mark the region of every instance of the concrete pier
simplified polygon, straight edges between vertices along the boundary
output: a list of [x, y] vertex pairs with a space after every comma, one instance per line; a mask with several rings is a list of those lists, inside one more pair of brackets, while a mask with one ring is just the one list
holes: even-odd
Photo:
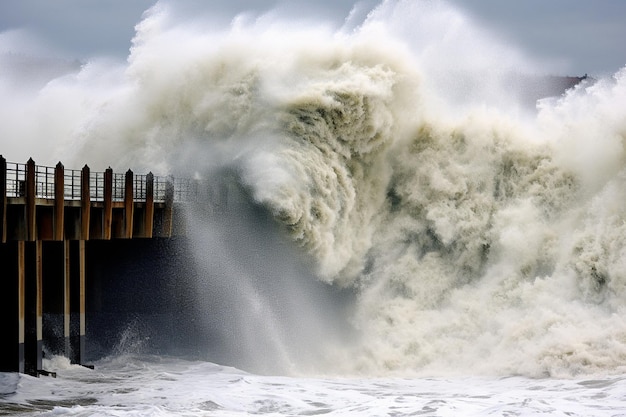
[[[3, 351], [8, 353], [0, 357], [0, 371], [12, 371], [34, 375], [51, 375], [43, 367], [43, 342], [69, 358], [74, 363], [85, 365], [86, 322], [87, 254], [88, 241], [100, 241], [161, 238], [167, 239], [184, 233], [183, 222], [179, 206], [193, 200], [197, 191], [197, 184], [191, 180], [155, 177], [152, 173], [137, 176], [130, 170], [124, 173], [116, 173], [110, 168], [102, 172], [92, 172], [87, 165], [80, 170], [67, 170], [60, 161], [55, 167], [39, 166], [31, 159], [24, 164], [8, 162], [0, 155], [0, 313], [3, 321], [2, 334]], [[44, 316], [50, 318], [51, 323], [44, 322]], [[50, 330], [62, 327], [62, 332]]]

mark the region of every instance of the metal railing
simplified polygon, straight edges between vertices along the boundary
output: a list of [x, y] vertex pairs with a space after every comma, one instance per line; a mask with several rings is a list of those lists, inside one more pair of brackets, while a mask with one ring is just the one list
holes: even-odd
[[26, 164], [7, 162], [6, 177], [6, 191], [7, 197], [21, 197], [25, 196], [26, 192]]
[[35, 194], [37, 198], [52, 199], [55, 197], [55, 168], [51, 167], [35, 165]]
[[173, 178], [174, 194], [174, 202], [186, 202], [197, 201], [199, 198], [199, 181], [187, 178]]
[[105, 172], [91, 172], [89, 178], [90, 197], [91, 201], [104, 201], [105, 191]]
[[70, 169], [64, 169], [64, 200], [79, 200], [82, 198], [81, 193], [81, 183], [82, 173], [80, 170]]
[[112, 176], [113, 180], [112, 181], [112, 201], [124, 201], [125, 197], [125, 174], [119, 173], [113, 173]]
[[147, 197], [147, 188], [148, 176], [145, 174], [140, 174], [138, 175], [134, 175], [133, 180], [133, 197], [134, 201], [146, 201]]
[[[153, 196], [154, 202], [161, 203], [166, 201], [170, 192], [172, 193], [174, 202], [188, 202], [197, 201], [199, 194], [199, 182], [194, 179], [153, 176]], [[23, 163], [6, 162], [6, 197], [25, 197], [28, 165]], [[55, 167], [35, 165], [35, 188], [36, 198], [49, 199], [55, 199]], [[63, 192], [65, 200], [81, 200], [82, 170], [64, 169], [64, 188]], [[105, 200], [106, 172], [90, 172], [89, 180], [90, 200], [98, 202]], [[137, 202], [145, 202], [147, 197], [148, 174], [133, 174], [133, 200]], [[125, 195], [126, 173], [112, 173], [112, 201], [124, 201]]]

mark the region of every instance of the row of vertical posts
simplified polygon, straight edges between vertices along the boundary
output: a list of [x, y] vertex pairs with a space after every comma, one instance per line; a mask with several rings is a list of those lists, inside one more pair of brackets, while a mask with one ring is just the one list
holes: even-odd
[[[44, 241], [58, 242], [62, 244], [63, 292], [63, 323], [64, 353], [74, 363], [85, 365], [86, 310], [85, 299], [86, 266], [85, 261], [86, 242], [91, 239], [131, 238], [135, 237], [152, 238], [154, 233], [154, 177], [151, 173], [146, 175], [145, 201], [141, 202], [140, 221], [135, 224], [135, 204], [133, 192], [134, 173], [129, 170], [125, 175], [123, 201], [113, 201], [113, 173], [111, 167], [104, 172], [104, 194], [101, 201], [91, 201], [90, 170], [87, 164], [81, 171], [81, 186], [79, 207], [65, 200], [65, 170], [60, 161], [54, 169], [54, 201], [50, 204], [49, 198], [37, 196], [37, 168], [32, 158], [26, 163], [23, 196], [7, 195], [7, 162], [0, 154], [0, 243], [3, 255], [1, 288], [6, 298], [3, 321], [16, 319], [17, 323], [7, 323], [2, 343], [13, 344], [8, 349], [17, 355], [16, 367], [10, 359], [0, 370], [11, 370], [34, 375], [49, 374], [43, 367], [44, 266], [43, 261]], [[173, 185], [168, 182], [161, 220], [160, 236], [172, 236]], [[75, 313], [78, 305], [78, 326], [72, 326], [72, 307]]]
[[[13, 361], [9, 358], [3, 367], [7, 370], [34, 375], [50, 375], [43, 367], [44, 301], [44, 249], [44, 243], [41, 239], [33, 242], [25, 241], [10, 242], [16, 247], [17, 268], [8, 268], [3, 264], [4, 271], [16, 271], [17, 279], [17, 304], [7, 300], [17, 311], [17, 334], [3, 334], [3, 343], [14, 343], [17, 335], [17, 365], [13, 367]], [[86, 334], [85, 307], [85, 241], [71, 241], [67, 240], [62, 242], [62, 258], [59, 262], [62, 266], [63, 340], [62, 353], [74, 363], [85, 365], [85, 338]], [[73, 314], [78, 314], [73, 319], [78, 321], [78, 328], [73, 330], [71, 324]], [[11, 332], [16, 327], [6, 322], [4, 328]], [[15, 288], [15, 286], [3, 283], [5, 288]], [[76, 304], [78, 309], [71, 310], [71, 304]], [[12, 313], [2, 319], [15, 317]], [[7, 351], [14, 352], [10, 345]]]
[[[108, 168], [104, 173], [103, 190], [91, 190], [90, 169], [86, 164], [81, 171], [80, 211], [74, 213], [74, 205], [65, 200], [65, 170], [60, 161], [54, 169], [54, 189], [53, 208], [48, 216], [42, 210], [38, 212], [38, 206], [50, 206], [48, 202], [40, 202], [49, 198], [37, 196], [37, 177], [36, 166], [32, 158], [26, 163], [24, 184], [19, 184], [20, 194], [12, 197], [23, 197], [24, 214], [13, 211], [14, 217], [25, 218], [24, 224], [11, 224], [7, 198], [7, 162], [0, 154], [0, 243], [15, 240], [33, 241], [38, 240], [81, 240], [143, 237], [150, 238], [154, 236], [155, 212], [155, 179], [152, 173], [145, 175], [145, 194], [141, 201], [134, 201], [134, 173], [129, 169], [125, 174], [123, 201], [116, 201], [113, 195], [114, 187], [112, 168]], [[174, 192], [173, 181], [167, 181], [165, 185], [165, 194], [158, 217], [159, 223], [158, 237], [168, 237], [172, 236]], [[135, 215], [136, 204], [142, 209]]]

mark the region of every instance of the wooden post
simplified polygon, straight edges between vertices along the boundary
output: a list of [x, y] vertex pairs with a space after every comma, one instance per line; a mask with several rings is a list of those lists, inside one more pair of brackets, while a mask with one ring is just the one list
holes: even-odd
[[91, 211], [90, 202], [90, 169], [86, 164], [81, 171], [81, 229], [80, 236], [82, 240], [88, 240], [90, 236], [90, 215]]
[[[86, 331], [85, 274], [86, 269], [85, 258], [85, 240], [71, 241], [67, 247], [68, 253], [71, 252], [71, 255], [66, 255], [69, 263], [68, 267], [71, 269], [72, 279], [68, 279], [71, 286], [70, 292], [71, 302], [74, 310], [71, 320], [74, 324], [74, 329], [78, 328], [78, 332], [74, 331], [70, 333], [70, 348], [69, 350], [71, 363], [85, 365], [85, 341]], [[76, 313], [78, 313], [78, 323], [76, 323]]]
[[42, 294], [43, 296], [42, 279], [43, 270], [42, 263], [42, 240], [37, 240], [33, 242], [22, 242], [25, 246], [24, 255], [24, 303], [25, 307], [24, 322], [24, 372], [37, 377], [42, 369], [43, 345], [43, 311]]
[[133, 235], [133, 220], [134, 212], [133, 189], [133, 172], [129, 169], [125, 175], [125, 183], [124, 210], [125, 228], [124, 237], [130, 239]]
[[144, 229], [144, 237], [149, 238], [153, 238], [154, 211], [154, 175], [150, 171], [146, 176], [146, 197], [145, 206]]
[[64, 305], [63, 309], [64, 319], [63, 323], [64, 333], [64, 352], [67, 358], [71, 358], [71, 344], [70, 340], [71, 318], [71, 309], [70, 298], [71, 294], [70, 279], [71, 264], [70, 251], [70, 241], [65, 239], [63, 248], [64, 260], [64, 271], [63, 269], [64, 279], [63, 283], [64, 287], [64, 299], [63, 303]]
[[85, 285], [85, 241], [80, 239], [79, 244], [79, 297], [79, 352], [78, 356], [79, 364], [84, 365], [86, 364], [85, 357], [86, 320]]
[[5, 243], [7, 231], [6, 230], [6, 212], [7, 200], [6, 196], [7, 170], [7, 163], [5, 158], [0, 154], [0, 243]]
[[25, 322], [26, 308], [25, 304], [26, 299], [25, 294], [25, 277], [26, 273], [25, 270], [26, 266], [25, 261], [25, 242], [21, 240], [17, 242], [18, 278], [18, 346], [19, 351], [18, 362], [18, 373], [25, 373]]
[[113, 173], [110, 167], [105, 170], [104, 183], [104, 205], [103, 228], [103, 239], [107, 240], [111, 239], [112, 225], [112, 205], [113, 183]]
[[42, 247], [42, 240], [36, 240], [35, 245], [35, 261], [36, 269], [35, 273], [36, 277], [36, 289], [35, 287], [36, 295], [36, 369], [37, 375], [44, 370], [42, 361], [43, 355], [43, 270]]
[[54, 217], [54, 240], [61, 241], [64, 239], [64, 190], [64, 180], [65, 178], [63, 165], [60, 161], [55, 168], [55, 194]]
[[27, 236], [27, 241], [36, 241], [36, 200], [35, 202], [36, 194], [36, 169], [34, 160], [30, 158], [27, 163], [26, 172], [26, 204]]

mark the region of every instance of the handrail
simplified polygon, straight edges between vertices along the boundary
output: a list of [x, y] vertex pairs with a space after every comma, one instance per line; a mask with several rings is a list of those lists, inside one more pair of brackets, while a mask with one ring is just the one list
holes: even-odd
[[35, 165], [35, 178], [36, 189], [35, 194], [37, 198], [54, 199], [55, 195], [55, 168], [51, 167]]
[[65, 169], [64, 172], [64, 200], [81, 200], [81, 171], [73, 169]]
[[[187, 178], [180, 178], [153, 176], [153, 202], [158, 203], [163, 203], [167, 201], [169, 192], [173, 193], [173, 202], [190, 202], [198, 200], [199, 190], [199, 181]], [[27, 164], [6, 161], [6, 197], [11, 198], [26, 197]], [[41, 165], [35, 165], [36, 198], [55, 199], [55, 170], [58, 168]], [[65, 200], [81, 200], [82, 171], [74, 169], [64, 169], [63, 180], [63, 194]], [[89, 188], [91, 201], [100, 202], [105, 200], [105, 182], [106, 172], [89, 172]], [[133, 175], [133, 201], [140, 202], [145, 202], [147, 198], [148, 182], [148, 174]], [[112, 173], [112, 201], [124, 201], [125, 196], [126, 174], [122, 173]]]
[[6, 178], [6, 197], [21, 197], [25, 196], [26, 190], [26, 164], [15, 163], [11, 162], [6, 163], [7, 168], [6, 169], [7, 173]]

